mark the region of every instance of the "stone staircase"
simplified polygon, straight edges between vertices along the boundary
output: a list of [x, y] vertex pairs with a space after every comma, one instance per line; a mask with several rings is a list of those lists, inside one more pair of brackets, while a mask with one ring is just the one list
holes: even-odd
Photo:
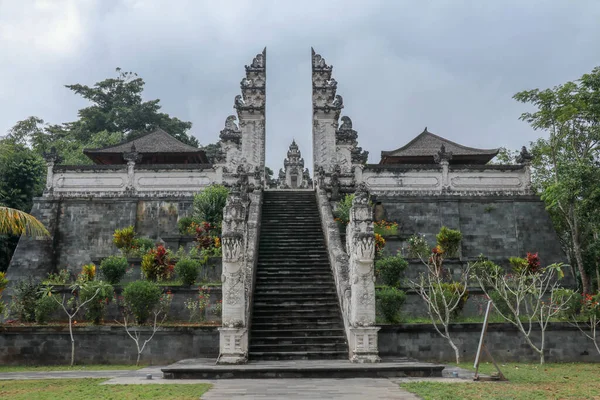
[[314, 191], [286, 191], [265, 191], [264, 196], [256, 280], [254, 291], [252, 322], [250, 331], [249, 354], [250, 360], [330, 359], [348, 359], [348, 350], [334, 280], [330, 267]]

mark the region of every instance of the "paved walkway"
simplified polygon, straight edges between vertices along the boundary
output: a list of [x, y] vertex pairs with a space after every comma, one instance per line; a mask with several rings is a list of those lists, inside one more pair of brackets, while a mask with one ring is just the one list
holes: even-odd
[[[210, 383], [214, 386], [202, 398], [203, 400], [248, 399], [287, 399], [291, 400], [310, 399], [349, 399], [416, 400], [418, 397], [400, 388], [399, 383], [404, 382], [421, 380], [417, 378], [389, 378], [315, 379], [232, 379], [210, 380], [166, 380], [162, 378], [161, 367], [149, 367], [138, 370], [84, 371], [26, 372], [0, 373], [0, 380], [5, 380], [79, 378], [109, 378], [104, 384], [187, 384]], [[462, 382], [471, 377], [467, 371], [455, 369], [459, 371], [462, 379], [450, 378], [422, 378], [429, 381]], [[151, 380], [147, 379], [148, 374], [153, 375]]]

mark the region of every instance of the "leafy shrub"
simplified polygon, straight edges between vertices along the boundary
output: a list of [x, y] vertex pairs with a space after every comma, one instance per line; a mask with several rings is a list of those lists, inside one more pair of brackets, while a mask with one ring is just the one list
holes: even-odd
[[352, 203], [355, 197], [355, 194], [346, 194], [344, 198], [338, 203], [335, 211], [334, 212], [334, 217], [338, 220], [343, 224], [347, 225], [349, 222], [350, 215], [350, 210], [352, 206]]
[[100, 268], [107, 282], [114, 285], [119, 283], [125, 275], [128, 265], [127, 259], [125, 257], [117, 256], [111, 256], [102, 260]]
[[444, 253], [446, 257], [454, 257], [458, 256], [458, 252], [460, 248], [460, 244], [462, 239], [462, 234], [459, 230], [455, 230], [442, 226], [439, 233], [436, 236], [437, 244]]
[[392, 222], [388, 222], [384, 220], [380, 220], [382, 221], [378, 221], [374, 222], [374, 232], [383, 236], [392, 236], [397, 235], [398, 231], [398, 223]]
[[376, 304], [381, 314], [385, 319], [387, 321], [391, 323], [395, 323], [399, 322], [399, 316], [401, 308], [407, 298], [405, 292], [394, 287], [383, 287], [376, 291]]
[[528, 269], [528, 264], [527, 259], [519, 257], [509, 257], [509, 262], [512, 268], [512, 271], [516, 274], [520, 274], [525, 273]]
[[222, 185], [212, 185], [209, 186], [201, 192], [195, 195], [193, 204], [194, 210], [194, 217], [201, 221], [205, 221], [216, 227], [220, 228], [223, 216], [223, 209], [226, 204], [227, 197], [229, 193], [228, 189]]
[[427, 259], [431, 253], [430, 248], [426, 240], [424, 235], [413, 234], [408, 240], [408, 245], [407, 250], [409, 258], [416, 258]]
[[392, 287], [399, 287], [401, 282], [401, 278], [404, 271], [408, 265], [407, 261], [400, 255], [390, 256], [379, 259], [375, 263], [375, 270], [376, 276], [380, 278], [383, 284]]
[[177, 221], [179, 233], [182, 235], [194, 234], [195, 230], [196, 229], [192, 229], [193, 225], [197, 224], [197, 221], [192, 217], [182, 217]]
[[0, 296], [8, 284], [10, 280], [6, 279], [6, 273], [4, 272], [0, 272]]
[[[99, 324], [104, 318], [108, 304], [112, 301], [114, 294], [114, 289], [110, 283], [99, 280], [97, 281], [90, 281], [81, 286], [79, 295], [80, 297], [80, 302], [83, 303], [94, 297], [86, 306], [86, 319], [95, 324]], [[98, 293], [95, 298], [94, 296], [98, 290]]]
[[35, 313], [37, 300], [40, 298], [40, 286], [36, 284], [30, 279], [28, 280], [24, 280], [17, 282], [14, 288], [12, 300], [10, 307], [11, 314], [23, 322], [35, 322]]
[[[441, 317], [445, 319], [445, 315], [444, 298], [447, 304], [452, 304], [457, 301], [458, 297], [465, 288], [463, 284], [459, 282], [453, 282], [449, 283], [442, 283], [441, 288], [436, 290], [436, 303], [441, 315]], [[461, 297], [457, 307], [452, 312], [449, 319], [453, 319], [460, 316], [469, 296], [468, 291], [465, 291], [464, 295]]]
[[174, 270], [174, 266], [171, 260], [170, 253], [164, 246], [160, 245], [153, 249], [152, 249], [142, 257], [141, 269], [147, 279], [153, 281], [161, 281], [170, 279], [172, 277]]
[[49, 273], [47, 277], [43, 282], [44, 284], [59, 285], [64, 285], [68, 283], [71, 279], [71, 275], [69, 271], [67, 269], [63, 269], [56, 273]]
[[514, 316], [506, 300], [495, 290], [489, 292], [489, 297], [497, 311], [502, 315], [509, 320], [514, 320]]
[[92, 263], [93, 264], [88, 264], [83, 266], [80, 275], [82, 280], [85, 282], [94, 280], [96, 273], [96, 266]]
[[483, 279], [494, 279], [502, 275], [505, 271], [501, 267], [486, 258], [482, 255], [480, 255], [477, 260], [471, 266], [471, 275], [478, 278]]
[[35, 322], [39, 324], [46, 324], [48, 321], [52, 313], [58, 309], [59, 305], [50, 295], [40, 295], [35, 304]]
[[210, 288], [203, 286], [199, 288], [198, 295], [196, 298], [191, 298], [185, 301], [184, 305], [190, 314], [189, 322], [197, 321], [201, 321], [200, 322], [205, 320], [205, 310], [210, 307]]
[[175, 270], [178, 275], [182, 280], [183, 284], [188, 285], [193, 285], [197, 279], [200, 263], [200, 261], [189, 258], [183, 258], [177, 262], [175, 266]]
[[142, 324], [146, 322], [152, 312], [160, 303], [162, 293], [162, 289], [154, 282], [140, 280], [132, 282], [125, 286], [123, 293], [123, 297], [125, 306], [133, 315], [138, 324]]
[[123, 254], [127, 256], [131, 251], [133, 247], [135, 236], [134, 226], [129, 226], [122, 229], [115, 229], [113, 236], [113, 242], [118, 249], [122, 251]]
[[149, 238], [145, 237], [135, 238], [133, 242], [133, 246], [131, 254], [138, 257], [142, 256], [152, 249], [153, 249], [155, 245], [155, 241]]
[[565, 304], [564, 309], [560, 311], [558, 317], [565, 320], [569, 320], [576, 317], [581, 312], [584, 301], [583, 296], [579, 293], [569, 289], [558, 288], [560, 289], [555, 289], [552, 293], [552, 299], [556, 301], [560, 304], [565, 300], [568, 299]]
[[382, 254], [385, 247], [386, 242], [382, 235], [378, 234], [374, 234], [375, 242], [375, 257], [381, 257]]

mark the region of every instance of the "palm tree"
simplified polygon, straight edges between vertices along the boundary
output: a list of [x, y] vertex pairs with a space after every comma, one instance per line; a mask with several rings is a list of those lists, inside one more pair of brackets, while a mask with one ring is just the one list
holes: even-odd
[[48, 231], [41, 222], [31, 215], [16, 209], [0, 206], [0, 234], [22, 235], [24, 234], [30, 236], [50, 236]]

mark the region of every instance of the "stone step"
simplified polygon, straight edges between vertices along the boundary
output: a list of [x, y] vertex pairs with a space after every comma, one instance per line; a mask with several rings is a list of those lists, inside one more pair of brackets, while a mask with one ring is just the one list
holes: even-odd
[[259, 278], [270, 277], [287, 277], [291, 278], [309, 276], [314, 279], [318, 279], [320, 278], [327, 279], [331, 277], [331, 272], [327, 270], [303, 271], [305, 272], [300, 271], [279, 269], [275, 271], [264, 271], [266, 270], [258, 271], [256, 275], [258, 279]]
[[341, 359], [348, 358], [348, 351], [327, 351], [307, 352], [301, 351], [291, 352], [261, 352], [249, 351], [249, 356], [251, 359], [264, 360], [295, 360], [293, 359], [302, 360], [329, 359]]
[[275, 344], [256, 344], [251, 342], [249, 346], [249, 352], [267, 352], [271, 353], [290, 352], [316, 352], [339, 351], [343, 352], [346, 345], [344, 341], [339, 342], [337, 341], [330, 341], [330, 342], [298, 344], [287, 344], [283, 343]]
[[305, 293], [311, 291], [314, 293], [317, 293], [321, 290], [327, 289], [332, 290], [336, 286], [332, 283], [316, 283], [307, 287], [307, 285], [288, 285], [284, 284], [276, 285], [256, 285], [256, 292], [265, 293], [295, 292], [293, 291]]
[[341, 322], [338, 322], [339, 317], [334, 315], [328, 316], [309, 315], [301, 316], [295, 316], [291, 317], [279, 315], [264, 315], [260, 314], [258, 315], [253, 315], [253, 323], [259, 324], [263, 322], [278, 323], [287, 323], [290, 321], [297, 326], [301, 325], [306, 327], [311, 326], [314, 324], [332, 324], [329, 326], [333, 326], [333, 324], [338, 324]]
[[330, 298], [328, 299], [316, 300], [312, 298], [306, 298], [306, 299], [290, 301], [291, 300], [280, 300], [276, 301], [262, 300], [258, 300], [254, 299], [254, 306], [263, 310], [267, 310], [271, 309], [278, 310], [283, 310], [287, 309], [291, 307], [314, 308], [326, 308], [326, 307], [335, 309], [338, 305], [338, 301], [334, 301]]
[[273, 296], [264, 296], [258, 294], [254, 296], [254, 301], [257, 305], [258, 303], [265, 304], [304, 304], [309, 305], [312, 303], [316, 304], [325, 303], [334, 303], [337, 305], [338, 303], [334, 293], [327, 296], [321, 296], [317, 297], [313, 296], [305, 296], [307, 297], [300, 296], [290, 297], [290, 296], [283, 298], [277, 298]]
[[252, 328], [251, 338], [268, 338], [276, 336], [280, 338], [289, 337], [309, 337], [313, 338], [316, 337], [339, 336], [345, 338], [343, 329], [312, 328], [300, 329], [279, 329], [276, 331], [273, 329], [256, 329]]
[[294, 299], [320, 299], [324, 298], [329, 299], [337, 299], [337, 294], [334, 288], [325, 290], [321, 289], [312, 289], [308, 288], [303, 290], [272, 290], [270, 291], [257, 289], [254, 296], [255, 299], [263, 301], [277, 300], [284, 301], [294, 301]]
[[310, 328], [333, 329], [343, 329], [343, 325], [342, 321], [326, 320], [320, 321], [313, 321], [309, 324], [299, 321], [253, 321], [251, 330], [263, 330], [302, 330]]
[[253, 346], [266, 345], [301, 345], [324, 344], [331, 343], [335, 344], [340, 343], [345, 344], [346, 339], [345, 336], [335, 335], [331, 335], [329, 336], [291, 336], [281, 337], [277, 336], [251, 337], [250, 342], [250, 347], [255, 349], [257, 348]]

